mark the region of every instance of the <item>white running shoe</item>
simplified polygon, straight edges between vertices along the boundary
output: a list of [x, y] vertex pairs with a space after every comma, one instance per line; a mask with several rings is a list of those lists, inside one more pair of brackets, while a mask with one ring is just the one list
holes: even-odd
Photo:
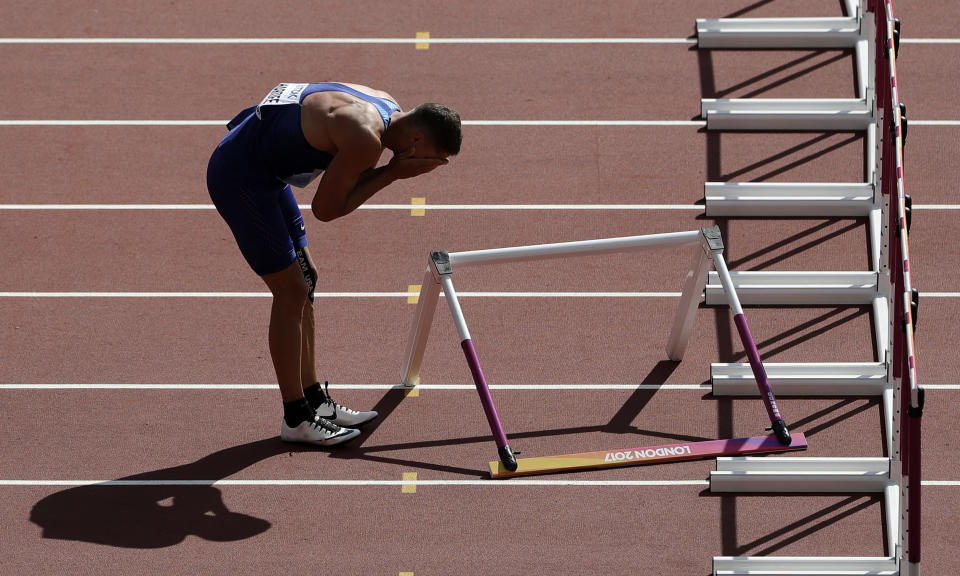
[[305, 420], [296, 427], [291, 428], [283, 419], [281, 427], [281, 440], [289, 442], [298, 442], [314, 444], [324, 446], [333, 446], [348, 441], [360, 434], [359, 430], [341, 427], [317, 416], [314, 420]]
[[335, 402], [330, 396], [328, 392], [328, 382], [325, 382], [325, 388], [324, 393], [326, 397], [326, 401], [316, 408], [316, 414], [321, 418], [342, 426], [357, 426], [368, 422], [378, 416], [377, 411], [357, 411], [346, 407]]

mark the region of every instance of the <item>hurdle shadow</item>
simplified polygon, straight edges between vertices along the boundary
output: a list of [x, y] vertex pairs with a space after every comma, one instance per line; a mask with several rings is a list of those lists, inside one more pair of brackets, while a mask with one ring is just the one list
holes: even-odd
[[318, 450], [316, 448], [291, 446], [275, 437], [226, 448], [188, 464], [128, 476], [106, 483], [74, 487], [54, 493], [35, 503], [31, 510], [30, 521], [42, 528], [42, 538], [85, 542], [121, 548], [153, 549], [175, 546], [191, 535], [213, 542], [237, 541], [253, 537], [268, 530], [272, 526], [269, 521], [255, 516], [230, 510], [225, 503], [219, 488], [205, 483], [194, 485], [124, 485], [123, 482], [156, 481], [214, 481], [226, 478], [258, 462], [283, 453]]
[[330, 455], [333, 457], [347, 457], [351, 454], [356, 454], [363, 445], [372, 435], [393, 413], [402, 403], [407, 394], [407, 390], [399, 389], [389, 389], [371, 409], [378, 414], [377, 418], [360, 428], [361, 434], [349, 444], [349, 449], [339, 451]]
[[[857, 80], [855, 51], [851, 48], [842, 49], [838, 48], [794, 48], [789, 53], [800, 54], [784, 62], [777, 64], [735, 84], [721, 88], [717, 88], [714, 71], [713, 49], [702, 49], [695, 43], [688, 49], [697, 53], [701, 84], [701, 97], [706, 98], [751, 98], [761, 96], [774, 89], [803, 78], [816, 71], [845, 60], [849, 62], [853, 69], [851, 91], [856, 94]], [[722, 54], [741, 53], [784, 53], [783, 48], [769, 48], [755, 47], [717, 50]], [[696, 28], [689, 38], [696, 40]], [[723, 16], [727, 18], [738, 16]]]
[[[722, 131], [708, 130], [704, 127], [697, 131], [706, 135], [708, 164], [712, 163], [713, 169], [708, 172], [707, 181], [714, 182], [744, 181], [749, 182], [765, 182], [803, 166], [813, 161], [853, 146], [861, 145], [861, 154], [866, 155], [866, 139], [857, 133], [845, 132], [821, 132], [787, 148], [770, 154], [745, 166], [724, 173], [720, 168]], [[770, 136], [769, 132], [736, 131], [740, 134], [751, 134], [759, 136]], [[809, 219], [811, 217], [796, 217], [782, 216], [777, 218]], [[749, 215], [737, 218], [750, 219]], [[698, 115], [695, 119], [701, 119]], [[763, 217], [769, 219], [773, 217]]]
[[[721, 531], [724, 536], [720, 556], [765, 556], [773, 554], [786, 547], [872, 507], [882, 504], [882, 497], [876, 496], [842, 494], [843, 499], [806, 515], [767, 534], [744, 543], [739, 543], [736, 537], [736, 516], [722, 516]], [[721, 500], [721, 508], [730, 507], [735, 511], [737, 499], [778, 498], [784, 494], [766, 493], [762, 496], [744, 495], [711, 495]], [[815, 497], [831, 496], [818, 493]], [[731, 539], [727, 534], [734, 534]], [[797, 497], [796, 493], [789, 496]]]
[[[846, 148], [860, 142], [866, 145], [866, 139], [857, 133], [841, 132], [822, 132], [804, 141], [744, 167], [721, 175], [717, 181], [729, 181], [758, 170], [777, 161], [785, 160], [804, 151], [804, 154], [777, 167], [760, 174], [750, 176], [748, 182], [763, 182], [790, 171], [810, 162]], [[840, 140], [831, 142], [831, 138]], [[750, 133], [759, 135], [767, 133]]]
[[748, 79], [726, 88], [714, 91], [708, 98], [724, 98], [771, 78], [781, 73], [785, 75], [736, 96], [740, 98], [746, 98], [759, 97], [773, 89], [799, 79], [819, 69], [839, 61], [846, 59], [853, 61], [853, 50], [826, 50], [820, 49], [811, 51], [792, 60], [764, 71]]
[[[640, 414], [657, 393], [657, 389], [646, 389], [638, 387], [604, 427], [603, 432], [622, 434], [637, 434], [685, 442], [696, 442], [710, 440], [709, 438], [668, 433], [639, 428], [633, 425], [634, 421]], [[679, 361], [664, 360], [657, 363], [639, 384], [656, 386], [665, 384], [667, 380], [676, 370], [681, 365]]]
[[[708, 131], [705, 127], [699, 130], [707, 136], [707, 181], [726, 182], [756, 172], [780, 161], [786, 162], [761, 174], [753, 174], [745, 181], [760, 182], [768, 180], [842, 149], [860, 142], [866, 155], [866, 138], [855, 131], [832, 131], [815, 133], [803, 141], [783, 150], [775, 152], [749, 165], [724, 174], [721, 168], [721, 131]], [[699, 78], [702, 98], [724, 98], [777, 74], [808, 62], [817, 56], [835, 52], [820, 50], [804, 55], [784, 64], [762, 72], [754, 77], [727, 88], [717, 88], [712, 50], [701, 50], [695, 45], [689, 49], [696, 52]], [[736, 97], [748, 98], [759, 96], [773, 88], [801, 77], [821, 67], [845, 58], [856, 64], [851, 51], [840, 51], [838, 54], [795, 71], [785, 77]], [[698, 113], [692, 120], [704, 120]], [[769, 132], [756, 132], [757, 135], [769, 135]], [[744, 134], [751, 132], [737, 131]]]
[[[455, 438], [451, 438], [414, 442], [405, 442], [365, 447], [347, 445], [330, 454], [330, 458], [342, 458], [368, 461], [417, 469], [445, 472], [469, 477], [484, 478], [490, 476], [486, 469], [460, 467], [397, 457], [386, 456], [381, 454], [401, 450], [413, 450], [479, 444], [489, 444], [491, 456], [495, 454], [492, 435], [481, 435]], [[512, 445], [516, 446], [515, 441], [530, 438], [584, 434], [605, 431], [606, 425], [599, 425], [507, 433]]]
[[[757, 349], [765, 361], [781, 354], [811, 339], [822, 336], [839, 327], [871, 313], [871, 308], [862, 306], [833, 307], [819, 315], [790, 328], [778, 334], [756, 342]], [[737, 362], [746, 360], [746, 355], [739, 343], [734, 343], [735, 331], [731, 329], [729, 318], [724, 318], [723, 311], [729, 317], [729, 310], [722, 307], [717, 309], [717, 337], [720, 348], [718, 356], [720, 362]], [[800, 306], [793, 307], [780, 306], [776, 308], [805, 308]]]
[[[472, 477], [488, 477], [486, 469], [467, 468], [386, 455], [390, 452], [479, 444], [492, 443], [492, 436], [485, 434], [473, 436], [413, 442], [403, 442], [373, 446], [364, 446], [362, 441], [354, 441], [329, 454], [329, 458], [355, 459], [410, 468], [443, 472]], [[518, 447], [517, 442], [524, 439], [595, 433], [637, 434], [685, 442], [691, 442], [711, 440], [703, 437], [684, 435], [635, 427], [631, 424], [655, 395], [656, 390], [638, 388], [617, 411], [607, 424], [516, 432], [508, 432], [508, 437], [514, 447]], [[377, 426], [403, 401], [405, 391], [395, 389], [390, 391], [372, 408], [380, 414], [375, 425], [365, 428], [358, 440], [368, 439]], [[679, 366], [679, 362], [665, 360], [658, 362], [642, 380], [643, 385], [663, 385], [669, 377]]]
[[723, 18], [733, 18], [743, 16], [765, 5], [773, 3], [776, 0], [757, 0], [757, 1], [749, 5], [735, 11], [722, 17]]
[[[881, 409], [881, 399], [874, 397], [856, 397], [844, 396], [837, 398], [837, 403], [791, 422], [791, 429], [801, 430], [808, 439], [823, 431], [833, 427], [862, 413], [876, 409], [882, 421], [883, 415]], [[783, 395], [784, 399], [790, 396]]]
[[[451, 473], [468, 476], [482, 477], [486, 475], [483, 471], [448, 465], [414, 460], [406, 457], [402, 458], [382, 455], [378, 453], [395, 451], [478, 443], [491, 440], [489, 436], [481, 436], [431, 441], [400, 443], [368, 447], [364, 445], [373, 434], [396, 410], [407, 396], [407, 391], [402, 389], [389, 389], [371, 409], [378, 413], [378, 417], [360, 428], [361, 434], [351, 442], [343, 445], [328, 455], [333, 459], [361, 460], [410, 468]], [[520, 436], [511, 434], [512, 439]]]
[[[752, 271], [758, 271], [766, 269], [788, 258], [799, 255], [808, 250], [864, 226], [866, 219], [858, 219], [854, 220], [837, 218], [829, 218], [795, 234], [777, 241], [751, 253], [728, 262], [728, 267], [732, 269], [748, 269]], [[790, 247], [787, 251], [773, 256], [767, 256], [774, 251]], [[827, 232], [818, 238], [810, 238], [811, 235], [818, 232]]]

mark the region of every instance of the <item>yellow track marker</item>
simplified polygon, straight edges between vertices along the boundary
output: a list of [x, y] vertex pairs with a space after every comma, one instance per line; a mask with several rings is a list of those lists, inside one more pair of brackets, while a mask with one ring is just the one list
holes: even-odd
[[[413, 197], [411, 200], [411, 206], [423, 206], [427, 203], [425, 197]], [[411, 216], [425, 216], [425, 208], [411, 208]]]
[[429, 41], [430, 36], [429, 32], [417, 32], [415, 36], [417, 40], [428, 40], [424, 42], [415, 42], [415, 49], [420, 50], [429, 50]]
[[[417, 472], [410, 472], [408, 473], [403, 473], [403, 481], [408, 482], [415, 482], [417, 479]], [[416, 493], [416, 484], [403, 484], [402, 487], [402, 493]]]
[[419, 294], [422, 288], [422, 285], [408, 285], [408, 298], [407, 300], [408, 304], [417, 304], [419, 299]]
[[415, 387], [411, 388], [404, 389], [404, 396], [407, 397], [418, 397], [419, 395], [419, 388]]
[[414, 576], [414, 572], [399, 572], [399, 575], [397, 576]]

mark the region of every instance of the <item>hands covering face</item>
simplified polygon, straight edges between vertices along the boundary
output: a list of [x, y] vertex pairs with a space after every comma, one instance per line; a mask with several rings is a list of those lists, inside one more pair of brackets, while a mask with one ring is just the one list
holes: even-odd
[[437, 157], [418, 157], [416, 147], [413, 146], [405, 150], [395, 153], [392, 159], [389, 161], [388, 168], [397, 179], [404, 179], [414, 177], [431, 171], [440, 166], [448, 163], [447, 158]]

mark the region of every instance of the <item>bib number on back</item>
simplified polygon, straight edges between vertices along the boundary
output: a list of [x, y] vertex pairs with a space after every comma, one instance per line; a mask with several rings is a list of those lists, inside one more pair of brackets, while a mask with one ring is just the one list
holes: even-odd
[[256, 110], [258, 118], [262, 118], [261, 111], [262, 106], [276, 105], [299, 104], [303, 92], [309, 84], [305, 83], [281, 83], [272, 89], [265, 98], [261, 101]]

